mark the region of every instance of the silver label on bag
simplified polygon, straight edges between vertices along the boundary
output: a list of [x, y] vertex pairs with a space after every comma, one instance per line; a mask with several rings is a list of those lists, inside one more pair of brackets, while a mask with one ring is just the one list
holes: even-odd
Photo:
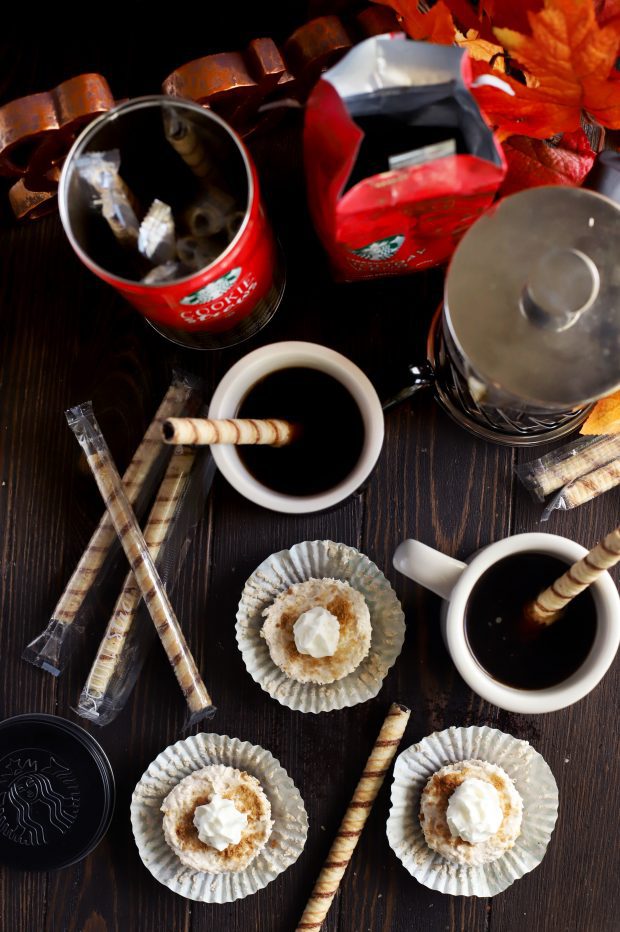
[[456, 142], [453, 138], [436, 143], [428, 145], [421, 148], [398, 154], [389, 157], [388, 161], [390, 170], [395, 170], [418, 165], [452, 155], [456, 154]]

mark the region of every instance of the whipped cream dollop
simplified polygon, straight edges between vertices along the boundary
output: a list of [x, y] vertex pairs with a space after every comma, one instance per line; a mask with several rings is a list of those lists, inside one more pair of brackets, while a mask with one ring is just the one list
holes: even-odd
[[297, 619], [293, 627], [294, 639], [296, 648], [299, 653], [309, 655], [317, 659], [334, 655], [338, 646], [340, 634], [340, 627], [337, 617], [323, 607], [317, 606], [302, 613]]
[[238, 810], [230, 799], [226, 799], [215, 793], [209, 803], [196, 807], [193, 820], [200, 840], [222, 852], [230, 845], [236, 845], [240, 842], [243, 829], [247, 824], [247, 815]]
[[464, 840], [473, 844], [484, 842], [497, 832], [503, 820], [503, 815], [498, 792], [491, 783], [476, 777], [466, 777], [449, 798], [446, 816], [449, 829], [453, 837], [458, 836]]

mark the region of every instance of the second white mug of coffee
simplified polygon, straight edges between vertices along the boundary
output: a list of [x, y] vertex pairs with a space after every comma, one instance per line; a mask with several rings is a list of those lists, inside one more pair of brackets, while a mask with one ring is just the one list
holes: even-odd
[[[286, 493], [268, 486], [251, 473], [235, 445], [214, 445], [211, 449], [218, 468], [237, 491], [256, 504], [275, 511], [287, 513], [308, 513], [327, 509], [344, 500], [361, 486], [372, 472], [382, 448], [384, 432], [384, 421], [381, 403], [371, 382], [361, 369], [340, 353], [319, 344], [297, 341], [284, 341], [259, 348], [240, 359], [225, 375], [215, 390], [209, 409], [209, 418], [232, 418], [240, 416], [238, 411], [251, 390], [270, 375], [286, 369], [312, 369], [329, 376], [345, 388], [358, 408], [363, 427], [359, 455], [347, 475], [330, 488], [307, 495]], [[321, 448], [309, 453], [315, 460], [312, 467], [317, 470], [324, 468], [324, 458], [339, 452]], [[265, 411], [258, 415], [266, 418], [283, 416], [278, 411]], [[324, 418], [338, 418], [338, 411], [325, 410]]]
[[403, 541], [395, 551], [393, 562], [397, 570], [438, 595], [444, 600], [441, 609], [442, 634], [448, 651], [462, 678], [482, 698], [505, 710], [526, 714], [551, 712], [566, 707], [586, 696], [600, 681], [612, 663], [620, 643], [620, 599], [615, 583], [606, 571], [590, 587], [596, 611], [596, 625], [592, 645], [578, 668], [564, 680], [545, 688], [518, 688], [504, 683], [493, 677], [476, 658], [467, 637], [465, 620], [472, 591], [485, 572], [500, 561], [517, 554], [544, 554], [557, 558], [567, 567], [587, 554], [587, 550], [576, 542], [560, 536], [544, 533], [526, 533], [506, 538], [485, 547], [472, 556], [467, 564], [456, 560], [418, 541], [410, 539]]

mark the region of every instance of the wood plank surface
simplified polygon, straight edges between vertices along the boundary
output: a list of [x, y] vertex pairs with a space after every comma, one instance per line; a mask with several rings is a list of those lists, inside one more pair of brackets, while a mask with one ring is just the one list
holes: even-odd
[[[543, 865], [492, 900], [452, 898], [429, 891], [408, 874], [390, 850], [385, 833], [391, 777], [385, 783], [323, 929], [327, 932], [609, 932], [618, 929], [620, 743], [617, 664], [591, 695], [571, 709], [545, 716], [515, 716], [485, 703], [466, 687], [448, 658], [439, 630], [439, 600], [393, 571], [392, 552], [404, 537], [415, 537], [460, 559], [509, 533], [543, 529], [591, 545], [618, 521], [620, 493], [613, 492], [574, 512], [555, 514], [547, 525], [513, 476], [513, 464], [538, 455], [483, 443], [462, 432], [424, 393], [386, 415], [386, 441], [377, 467], [364, 489], [330, 513], [285, 517], [254, 507], [218, 477], [171, 598], [218, 709], [212, 729], [265, 746], [281, 761], [301, 791], [311, 821], [307, 844], [298, 862], [259, 894], [226, 906], [192, 903], [155, 882], [138, 858], [129, 823], [130, 793], [148, 764], [163, 748], [182, 737], [185, 708], [161, 647], [155, 643], [131, 700], [114, 724], [102, 729], [86, 723], [72, 712], [124, 572], [122, 559], [97, 595], [97, 610], [66, 673], [56, 680], [19, 659], [24, 645], [41, 630], [102, 512], [101, 501], [63, 416], [64, 408], [90, 398], [120, 469], [127, 464], [169, 381], [172, 367], [179, 364], [204, 376], [209, 392], [234, 362], [259, 345], [288, 338], [313, 340], [344, 352], [384, 388], [411, 362], [423, 361], [427, 325], [441, 295], [441, 274], [435, 271], [405, 279], [335, 286], [308, 217], [303, 184], [299, 114], [292, 114], [282, 128], [252, 143], [267, 203], [288, 262], [286, 298], [272, 323], [251, 343], [218, 353], [191, 353], [164, 342], [109, 288], [83, 268], [67, 243], [57, 216], [17, 227], [3, 203], [0, 232], [0, 720], [29, 710], [56, 713], [86, 726], [108, 753], [117, 779], [117, 807], [110, 832], [94, 853], [76, 866], [49, 874], [0, 869], [0, 932], [293, 932], [391, 700], [403, 702], [413, 710], [401, 749], [447, 725], [490, 724], [531, 741], [551, 765], [560, 789], [560, 818]], [[247, 675], [234, 637], [235, 612], [245, 579], [267, 555], [302, 540], [331, 539], [358, 547], [384, 570], [402, 602], [407, 621], [406, 645], [377, 699], [355, 708], [316, 716], [292, 712], [271, 699]], [[118, 97], [154, 92], [172, 67], [210, 51], [237, 48], [259, 34], [283, 38], [305, 18], [301, 5], [283, 11], [262, 4], [242, 19], [233, 9], [160, 17], [134, 2], [107, 12], [121, 27], [100, 32], [86, 28], [79, 42], [71, 41], [60, 17], [35, 35], [8, 21], [1, 43], [0, 102], [53, 86], [73, 74], [98, 69], [108, 77]]]

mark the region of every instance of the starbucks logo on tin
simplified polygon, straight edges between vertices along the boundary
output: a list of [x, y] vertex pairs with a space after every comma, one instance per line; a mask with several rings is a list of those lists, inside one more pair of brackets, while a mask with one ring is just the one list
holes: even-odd
[[57, 758], [39, 751], [26, 749], [14, 755], [8, 755], [0, 761], [0, 834], [18, 845], [36, 847], [48, 844], [66, 834], [74, 823], [80, 808], [80, 794], [78, 784], [72, 771]]
[[237, 267], [214, 281], [209, 283], [196, 291], [181, 299], [180, 303], [184, 305], [202, 305], [215, 300], [221, 297], [233, 287], [237, 281], [241, 273], [241, 267]]
[[406, 236], [398, 234], [378, 240], [358, 249], [351, 250], [356, 256], [373, 261], [380, 261], [392, 258], [398, 251], [404, 242]]

